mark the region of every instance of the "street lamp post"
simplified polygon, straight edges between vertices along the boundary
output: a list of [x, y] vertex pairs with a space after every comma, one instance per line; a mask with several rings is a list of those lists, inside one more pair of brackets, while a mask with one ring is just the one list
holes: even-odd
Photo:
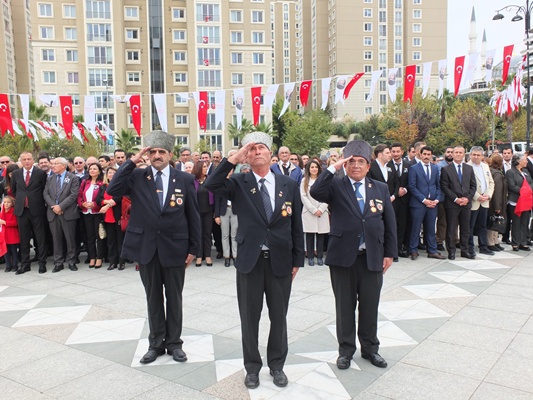
[[[533, 6], [529, 0], [526, 0], [525, 6], [513, 5], [509, 5], [497, 10], [493, 20], [500, 20], [504, 18], [504, 15], [500, 11], [511, 11], [516, 8], [516, 13], [510, 21], [515, 22], [525, 19], [526, 48], [527, 87], [526, 114], [527, 114], [526, 129], [526, 149], [530, 149], [530, 135], [531, 113], [530, 78], [530, 45], [529, 40], [530, 28], [530, 19]], [[520, 14], [523, 14], [523, 18]]]

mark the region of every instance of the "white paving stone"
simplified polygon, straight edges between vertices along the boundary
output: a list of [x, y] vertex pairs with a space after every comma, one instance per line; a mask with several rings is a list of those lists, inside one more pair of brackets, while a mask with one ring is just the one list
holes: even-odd
[[[44, 299], [47, 295], [31, 295], [29, 296], [8, 296], [0, 297], [0, 311], [13, 311], [28, 310], [34, 307]], [[5, 285], [4, 288], [8, 288]]]
[[138, 318], [134, 319], [109, 320], [97, 321], [93, 321], [81, 322], [72, 333], [65, 343], [68, 345], [73, 344], [92, 343], [109, 342], [131, 340], [136, 340], [140, 338], [145, 322], [145, 318]]
[[423, 285], [406, 285], [402, 287], [415, 294], [421, 298], [426, 299], [448, 298], [457, 297], [475, 297], [475, 295], [452, 284], [425, 284]]
[[429, 274], [442, 280], [449, 283], [458, 283], [481, 282], [487, 281], [485, 282], [493, 281], [494, 279], [478, 273], [469, 270], [467, 271], [452, 271], [430, 272]]
[[407, 320], [426, 319], [446, 317], [451, 316], [449, 314], [423, 299], [417, 300], [393, 301], [380, 303], [379, 312], [384, 315], [387, 319], [392, 321], [397, 320]]
[[34, 326], [47, 325], [65, 324], [74, 323], [79, 323], [85, 316], [91, 307], [90, 305], [84, 305], [82, 306], [60, 307], [43, 308], [33, 309], [29, 311], [12, 326], [15, 327]]

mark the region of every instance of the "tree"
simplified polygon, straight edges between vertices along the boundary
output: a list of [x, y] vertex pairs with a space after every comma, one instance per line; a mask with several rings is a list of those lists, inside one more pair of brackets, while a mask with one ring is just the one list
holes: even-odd
[[115, 139], [117, 148], [120, 148], [126, 152], [124, 153], [135, 152], [136, 142], [136, 135], [130, 130], [121, 129], [120, 135], [117, 135]]
[[416, 138], [419, 134], [418, 126], [417, 124], [409, 123], [409, 116], [405, 116], [400, 118], [399, 125], [396, 127], [388, 130], [385, 135], [387, 139], [393, 142], [398, 142], [402, 144], [402, 149], [408, 149], [410, 145], [414, 142]]
[[452, 109], [452, 113], [450, 119], [450, 127], [461, 136], [463, 145], [467, 148], [473, 145], [484, 145], [488, 138], [489, 126], [489, 119], [491, 111], [488, 105], [481, 108], [479, 106], [473, 98], [468, 98], [463, 101], [459, 101], [455, 103]]
[[300, 154], [318, 155], [324, 149], [329, 147], [328, 143], [328, 139], [333, 132], [333, 125], [329, 116], [323, 110], [313, 110], [307, 112], [295, 123], [288, 126], [283, 141], [283, 145], [289, 147], [291, 151]]
[[253, 123], [245, 118], [242, 118], [241, 124], [241, 128], [239, 129], [236, 125], [232, 124], [228, 124], [228, 133], [230, 138], [233, 139], [237, 138], [240, 146], [242, 138], [247, 134], [253, 131], [254, 129]]
[[369, 144], [374, 145], [384, 141], [384, 137], [385, 133], [381, 126], [381, 120], [383, 118], [379, 115], [371, 115], [367, 120], [357, 123], [356, 128], [356, 132], [360, 137], [363, 140], [367, 141]]
[[274, 130], [278, 134], [272, 139], [277, 148], [281, 147], [284, 142], [284, 138], [289, 127], [297, 121], [299, 120], [300, 116], [296, 112], [289, 109], [285, 112], [281, 118], [279, 118], [284, 102], [283, 97], [278, 95], [276, 101], [273, 105], [272, 110], [272, 122]]

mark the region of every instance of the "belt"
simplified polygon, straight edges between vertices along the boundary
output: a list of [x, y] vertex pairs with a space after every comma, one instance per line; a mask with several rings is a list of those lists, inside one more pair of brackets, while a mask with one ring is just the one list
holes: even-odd
[[359, 249], [358, 254], [359, 256], [364, 255], [366, 255], [366, 249]]
[[270, 259], [270, 250], [261, 250], [260, 257], [261, 258], [266, 259]]

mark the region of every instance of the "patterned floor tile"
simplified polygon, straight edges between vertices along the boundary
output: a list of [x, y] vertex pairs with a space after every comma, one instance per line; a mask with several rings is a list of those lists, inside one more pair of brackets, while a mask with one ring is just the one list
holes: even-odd
[[90, 309], [91, 305], [85, 305], [83, 306], [64, 307], [42, 308], [33, 309], [29, 311], [12, 326], [14, 327], [44, 325], [64, 324], [77, 322], [78, 324]]
[[461, 271], [450, 271], [434, 272], [430, 272], [429, 274], [449, 283], [463, 283], [472, 282], [493, 281], [493, 279], [484, 275], [471, 271]]
[[92, 343], [109, 342], [129, 340], [136, 340], [140, 338], [145, 322], [145, 318], [137, 318], [135, 319], [128, 319], [91, 321], [81, 322], [67, 340], [65, 344], [69, 345], [73, 344]]
[[379, 312], [389, 320], [393, 321], [396, 320], [404, 320], [425, 319], [447, 317], [451, 315], [433, 305], [425, 300], [405, 300], [407, 301], [387, 302], [380, 303]]
[[0, 312], [5, 311], [11, 311], [28, 310], [34, 307], [46, 297], [46, 295], [34, 295], [30, 296], [8, 296], [0, 297]]
[[426, 299], [446, 298], [455, 297], [475, 297], [475, 295], [452, 284], [428, 284], [426, 285], [407, 285], [402, 287], [408, 290], [415, 294], [421, 298]]

